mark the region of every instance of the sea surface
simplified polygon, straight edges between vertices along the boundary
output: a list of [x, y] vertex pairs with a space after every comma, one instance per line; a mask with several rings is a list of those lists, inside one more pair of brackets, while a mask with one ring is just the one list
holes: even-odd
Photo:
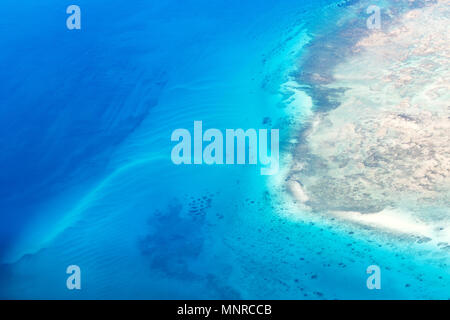
[[[268, 1], [144, 0], [77, 0], [67, 3], [55, 0], [2, 0], [0, 23], [0, 188], [0, 299], [450, 299], [449, 245], [441, 241], [439, 245], [403, 225], [403, 232], [393, 232], [368, 224], [358, 224], [328, 213], [328, 208], [303, 206], [287, 185], [299, 149], [303, 145], [302, 132], [312, 124], [315, 115], [337, 107], [305, 74], [326, 74], [332, 67], [348, 61], [348, 50], [366, 34], [359, 31], [366, 26], [366, 3], [361, 1], [301, 0]], [[280, 129], [280, 173], [270, 176], [261, 175], [259, 165], [173, 165], [170, 156], [174, 143], [169, 140], [173, 131], [183, 127], [193, 132], [194, 121], [202, 121], [204, 129]], [[404, 12], [427, 5], [427, 1], [402, 1], [381, 16], [391, 23]], [[66, 267], [76, 265], [81, 268], [82, 290], [66, 289]], [[67, 5], [76, 3], [81, 9], [81, 30], [67, 30]], [[381, 268], [381, 290], [368, 290], [366, 269], [373, 264]], [[447, 231], [448, 204], [445, 200], [437, 211], [439, 226]], [[335, 54], [326, 55], [327, 45], [332, 43]], [[388, 8], [389, 1], [376, 1], [381, 8]]]

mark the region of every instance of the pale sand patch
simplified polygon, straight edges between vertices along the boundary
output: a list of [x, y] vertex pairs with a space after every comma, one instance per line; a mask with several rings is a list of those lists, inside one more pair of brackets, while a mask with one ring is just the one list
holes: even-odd
[[331, 212], [331, 215], [337, 217], [342, 220], [346, 220], [352, 223], [355, 223], [380, 229], [400, 235], [413, 235], [424, 239], [431, 242], [435, 245], [445, 244], [447, 247], [450, 243], [450, 229], [441, 229], [433, 224], [428, 224], [423, 222], [416, 216], [408, 212], [395, 209], [385, 209], [380, 212], [372, 214], [362, 214], [358, 212], [352, 212], [346, 211], [342, 212], [336, 211]]

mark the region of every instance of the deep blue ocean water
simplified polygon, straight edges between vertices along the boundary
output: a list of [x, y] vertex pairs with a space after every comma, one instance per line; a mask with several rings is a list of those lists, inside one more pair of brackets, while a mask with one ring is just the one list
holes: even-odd
[[[172, 131], [178, 128], [192, 129], [194, 120], [202, 120], [205, 128], [267, 128], [267, 119], [280, 129], [282, 152], [288, 152], [283, 142], [291, 136], [286, 105], [291, 96], [279, 89], [286, 83], [302, 52], [302, 47], [317, 31], [337, 26], [335, 18], [346, 14], [346, 7], [329, 0], [243, 1], [166, 0], [104, 1], [75, 0], [82, 10], [82, 30], [68, 30], [65, 24], [67, 3], [55, 0], [21, 1], [3, 0], [1, 6], [0, 69], [0, 228], [0, 298], [150, 298], [338, 299], [353, 298], [448, 298], [448, 267], [415, 259], [416, 253], [368, 240], [349, 233], [303, 221], [294, 221], [283, 216], [279, 198], [272, 189], [273, 177], [261, 176], [258, 168], [251, 166], [175, 166], [170, 159]], [[383, 290], [368, 291], [366, 268], [372, 264], [379, 264], [383, 271]], [[66, 287], [66, 268], [77, 264], [82, 270], [82, 291], [69, 291]]]

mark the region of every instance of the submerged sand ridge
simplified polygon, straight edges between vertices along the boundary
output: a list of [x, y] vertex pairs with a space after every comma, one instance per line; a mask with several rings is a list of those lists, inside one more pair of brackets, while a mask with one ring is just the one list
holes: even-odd
[[450, 18], [450, 1], [439, 1], [421, 8], [412, 10], [404, 14], [385, 31], [373, 31], [358, 41], [352, 49], [354, 53], [335, 66], [332, 72], [333, 81], [321, 84], [321, 88], [338, 94], [339, 106], [333, 110], [316, 114], [297, 149], [290, 177], [291, 190], [302, 203], [317, 211], [357, 212], [365, 214], [400, 208], [412, 211], [417, 222], [435, 221], [437, 226], [448, 226], [450, 221], [450, 41], [448, 29]]

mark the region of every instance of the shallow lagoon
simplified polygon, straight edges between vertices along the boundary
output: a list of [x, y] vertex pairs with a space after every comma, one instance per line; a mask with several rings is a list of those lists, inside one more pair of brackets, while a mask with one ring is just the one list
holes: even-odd
[[[315, 44], [314, 39], [331, 32], [350, 19], [365, 18], [352, 2], [330, 1], [267, 3], [252, 1], [241, 3], [200, 1], [164, 2], [135, 1], [132, 6], [122, 2], [78, 1], [83, 13], [83, 28], [78, 34], [65, 30], [65, 8], [53, 0], [19, 7], [6, 0], [4, 14], [10, 33], [0, 36], [1, 46], [7, 48], [0, 56], [6, 67], [1, 75], [2, 149], [7, 156], [1, 158], [1, 165], [10, 169], [2, 174], [1, 202], [2, 266], [0, 270], [0, 296], [7, 298], [270, 298], [306, 299], [383, 298], [448, 298], [449, 279], [448, 256], [413, 237], [358, 226], [303, 207], [290, 195], [284, 182], [291, 168], [292, 155], [300, 139], [299, 133], [315, 110], [315, 96], [296, 82], [306, 43]], [[170, 136], [174, 129], [190, 127], [196, 119], [209, 128], [280, 128], [283, 171], [278, 175], [264, 178], [253, 166], [174, 166], [170, 160]], [[82, 271], [83, 290], [76, 292], [65, 289], [66, 266], [78, 264]], [[368, 290], [366, 268], [374, 263], [382, 269], [382, 290]]]

